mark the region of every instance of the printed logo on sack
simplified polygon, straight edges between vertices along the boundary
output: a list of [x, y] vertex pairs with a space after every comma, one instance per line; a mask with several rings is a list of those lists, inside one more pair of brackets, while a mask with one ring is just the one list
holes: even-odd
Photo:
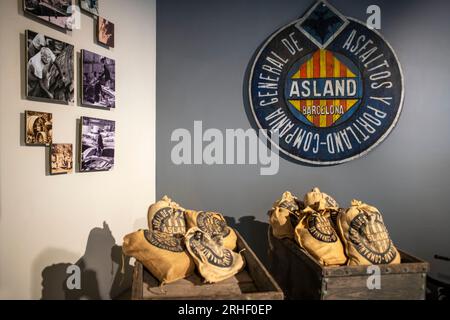
[[145, 231], [145, 237], [151, 244], [161, 249], [173, 252], [182, 252], [185, 250], [184, 241], [184, 235], [186, 232], [186, 224], [183, 211], [169, 207], [164, 207], [156, 212], [151, 222], [152, 231]]
[[328, 218], [317, 215], [312, 215], [307, 219], [308, 225], [308, 230], [313, 237], [318, 240], [323, 242], [330, 243], [337, 242], [337, 235]]
[[[395, 126], [401, 113], [404, 92], [401, 68], [393, 50], [380, 34], [355, 19], [345, 17], [327, 2], [322, 0], [317, 2], [304, 17], [280, 29], [265, 42], [253, 61], [248, 84], [249, 106], [254, 120], [258, 128], [267, 130], [268, 139], [293, 161], [314, 165], [333, 165], [343, 163], [359, 157], [367, 153], [384, 140]], [[271, 139], [275, 134], [280, 138], [277, 145]]]
[[179, 234], [173, 234], [175, 235], [165, 233], [158, 231], [153, 231], [145, 230], [144, 235], [147, 241], [154, 246], [160, 249], [177, 253], [185, 251], [184, 239], [183, 235]]
[[154, 216], [152, 220], [152, 230], [160, 231], [161, 232], [171, 234], [186, 234], [186, 224], [183, 211], [169, 207], [165, 207], [157, 211]]
[[192, 251], [199, 260], [220, 268], [228, 268], [232, 266], [234, 260], [231, 251], [227, 249], [220, 247], [216, 242], [209, 238], [206, 234], [201, 231], [197, 231], [187, 240], [187, 244]]
[[397, 254], [386, 228], [382, 220], [381, 215], [376, 213], [368, 215], [369, 214], [360, 213], [351, 221], [349, 231], [349, 238], [359, 253], [370, 262], [374, 264], [388, 264], [394, 260]]
[[197, 225], [199, 229], [210, 234], [213, 238], [214, 237], [220, 236], [224, 238], [230, 234], [230, 230], [226, 224], [226, 222], [218, 218], [214, 213], [202, 211], [198, 213], [197, 220]]

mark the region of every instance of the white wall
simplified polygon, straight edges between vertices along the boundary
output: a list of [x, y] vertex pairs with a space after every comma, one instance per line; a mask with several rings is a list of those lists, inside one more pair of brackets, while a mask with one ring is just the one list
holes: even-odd
[[[42, 274], [45, 268], [64, 263], [76, 263], [84, 254], [86, 268], [94, 269], [100, 298], [108, 298], [113, 277], [110, 270], [95, 270], [108, 264], [111, 253], [102, 249], [109, 240], [105, 239], [108, 230], [103, 228], [103, 222], [107, 223], [117, 244], [121, 244], [124, 235], [145, 225], [147, 206], [154, 201], [155, 183], [155, 78], [156, 3], [152, 0], [113, 0], [101, 1], [101, 14], [116, 24], [116, 48], [108, 50], [95, 44], [92, 18], [82, 13], [82, 29], [66, 34], [24, 16], [20, 6], [21, 0], [1, 0], [0, 5], [0, 109], [0, 298], [15, 299], [40, 299], [42, 294], [42, 282], [58, 287], [59, 283], [48, 283], [52, 278], [43, 279]], [[117, 107], [114, 112], [80, 107], [78, 101], [72, 106], [28, 101], [23, 97], [24, 87], [24, 32], [27, 28], [75, 45], [77, 56], [82, 48], [116, 59], [116, 79]], [[73, 143], [76, 147], [77, 120], [83, 115], [115, 120], [117, 125], [116, 146], [116, 163], [114, 171], [101, 173], [76, 173], [65, 176], [46, 176], [46, 147], [24, 147], [21, 118], [25, 110], [47, 111], [54, 114], [54, 142]], [[76, 56], [76, 96], [79, 92], [78, 61]], [[91, 257], [103, 257], [106, 264], [98, 263]], [[94, 243], [100, 237], [103, 244]], [[89, 235], [93, 241], [87, 245]], [[119, 265], [113, 264], [114, 272]]]

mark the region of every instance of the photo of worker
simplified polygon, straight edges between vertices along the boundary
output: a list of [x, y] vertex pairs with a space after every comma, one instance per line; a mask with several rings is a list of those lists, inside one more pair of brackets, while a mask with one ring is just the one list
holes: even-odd
[[23, 0], [23, 6], [24, 12], [29, 14], [58, 27], [64, 29], [71, 30], [74, 22], [74, 17], [72, 17], [73, 5], [74, 4], [73, 0]]
[[82, 85], [82, 105], [102, 108], [115, 108], [115, 61], [106, 57], [84, 50], [82, 50], [82, 74], [83, 78]]
[[115, 27], [113, 23], [105, 19], [106, 18], [99, 17], [98, 22], [98, 39], [99, 43], [114, 49], [115, 38], [114, 40]]
[[61, 174], [65, 174], [72, 173], [73, 169], [73, 144], [52, 144], [50, 150], [50, 157], [51, 163], [50, 168], [50, 172], [52, 175]]
[[26, 33], [26, 46], [27, 50], [26, 59], [27, 63], [26, 76], [27, 97], [32, 100], [42, 100], [67, 104], [74, 102], [74, 46], [66, 43], [46, 36], [42, 34], [27, 30]]
[[85, 117], [81, 117], [81, 136], [80, 165], [80, 169], [82, 172], [103, 171], [108, 171], [112, 170], [114, 166], [115, 144], [115, 123], [114, 121]]
[[41, 146], [50, 145], [52, 142], [52, 132], [53, 128], [52, 115], [51, 113], [38, 112], [34, 111], [25, 111], [25, 141], [26, 145], [36, 145]]

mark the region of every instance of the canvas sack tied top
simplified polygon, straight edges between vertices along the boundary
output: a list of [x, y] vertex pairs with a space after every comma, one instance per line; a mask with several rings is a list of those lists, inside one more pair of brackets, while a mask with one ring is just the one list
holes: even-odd
[[192, 227], [187, 233], [185, 237], [185, 242], [187, 249], [193, 258], [200, 274], [204, 278], [206, 283], [214, 283], [222, 281], [231, 277], [240, 272], [244, 268], [245, 264], [243, 257], [239, 254], [227, 249], [219, 244], [206, 232], [197, 227]]
[[[325, 266], [336, 265], [342, 265], [346, 263], [347, 259], [344, 252], [344, 248], [339, 238], [337, 233], [332, 224], [331, 219], [330, 210], [323, 209], [327, 204], [326, 199], [321, 199], [318, 203], [316, 202], [315, 208], [308, 207], [302, 211], [302, 217], [299, 223], [295, 229], [295, 239], [299, 245], [309, 253], [320, 263]], [[321, 209], [319, 212], [315, 210]]]
[[287, 238], [292, 239], [294, 238], [294, 229], [296, 225], [296, 218], [300, 209], [299, 203], [297, 198], [288, 191], [283, 193], [282, 197], [273, 204], [273, 208], [270, 212], [270, 216], [269, 221], [272, 228], [273, 236], [279, 239]]
[[204, 232], [208, 233], [211, 238], [226, 248], [231, 250], [235, 250], [237, 243], [237, 236], [234, 230], [228, 226], [225, 219], [222, 214], [216, 212], [187, 210], [185, 216], [188, 230], [193, 227], [197, 227]]
[[140, 230], [129, 235], [125, 236], [123, 243], [123, 253], [128, 256], [134, 257], [144, 265], [151, 273], [155, 277], [163, 284], [170, 283], [189, 276], [194, 273], [195, 265], [193, 260], [186, 250], [183, 236], [179, 234], [173, 235], [156, 231], [146, 230]]
[[401, 258], [390, 237], [381, 214], [378, 209], [374, 207], [357, 200], [353, 200], [350, 208], [338, 216], [338, 229], [345, 247], [345, 250], [348, 257], [348, 265], [394, 264], [401, 263]]
[[323, 209], [335, 209], [339, 208], [339, 205], [336, 200], [327, 194], [320, 191], [318, 187], [314, 188], [304, 196], [304, 203], [305, 207], [317, 207], [318, 203], [322, 205]]

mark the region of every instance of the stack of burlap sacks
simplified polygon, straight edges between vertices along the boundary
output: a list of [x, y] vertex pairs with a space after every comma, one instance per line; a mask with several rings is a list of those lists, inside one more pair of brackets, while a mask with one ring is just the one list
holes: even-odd
[[167, 284], [187, 277], [193, 274], [196, 267], [199, 273], [207, 283], [214, 283], [222, 281], [233, 276], [242, 270], [245, 264], [243, 256], [239, 253], [233, 252], [236, 248], [237, 238], [235, 231], [227, 225], [225, 220], [221, 213], [189, 210], [183, 208], [166, 196], [148, 208], [148, 230], [140, 230], [124, 237], [123, 250], [124, 254], [135, 258], [143, 264], [161, 284]]
[[299, 245], [324, 266], [340, 265], [399, 264], [401, 259], [400, 255], [391, 240], [380, 213], [377, 208], [356, 200], [352, 201], [349, 209], [342, 209], [334, 199], [325, 193], [321, 192], [317, 187], [305, 195], [302, 201], [287, 191], [283, 194], [282, 198], [275, 202], [270, 212], [270, 223], [274, 237], [281, 239], [285, 238], [294, 239]]

